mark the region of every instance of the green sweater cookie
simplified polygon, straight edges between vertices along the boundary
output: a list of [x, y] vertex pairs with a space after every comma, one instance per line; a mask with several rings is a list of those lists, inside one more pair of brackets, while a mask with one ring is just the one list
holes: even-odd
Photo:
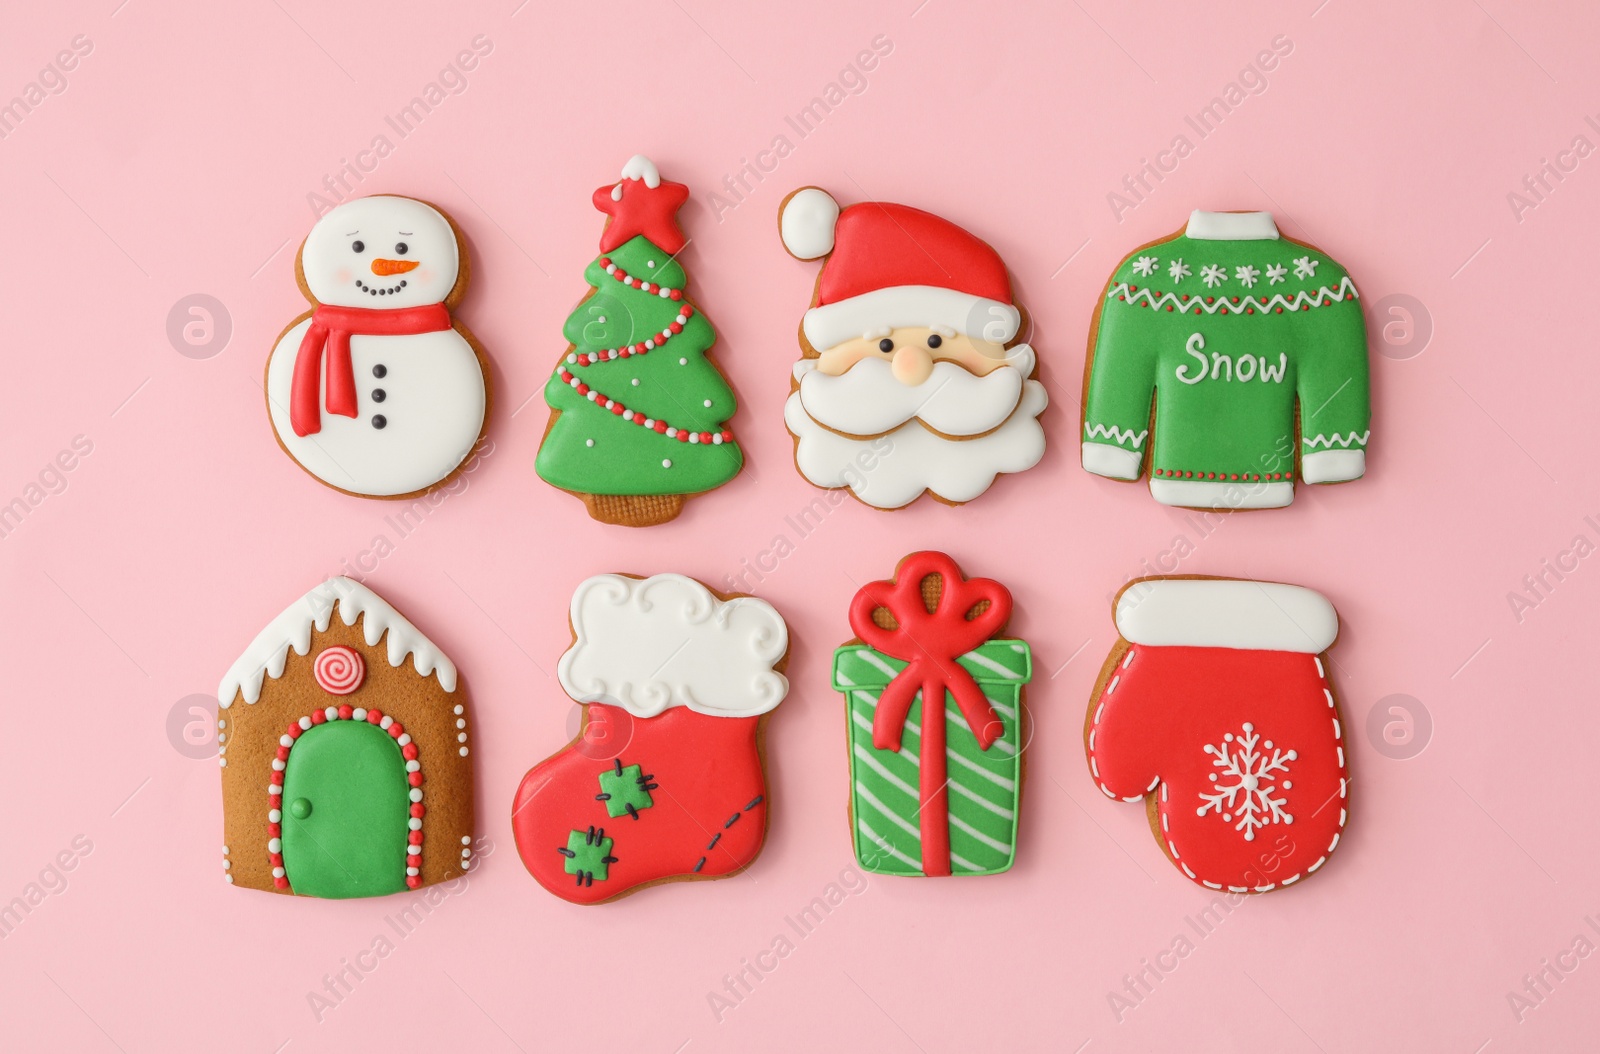
[[1117, 267], [1101, 302], [1084, 403], [1083, 466], [1111, 479], [1139, 480], [1149, 459], [1152, 495], [1163, 504], [1203, 508], [1270, 508], [1292, 502], [1296, 459], [1305, 483], [1333, 483], [1359, 478], [1364, 472], [1370, 409], [1365, 327], [1357, 291], [1345, 268], [1315, 248], [1281, 238], [1269, 213], [1195, 213], [1183, 233], [1133, 253]]

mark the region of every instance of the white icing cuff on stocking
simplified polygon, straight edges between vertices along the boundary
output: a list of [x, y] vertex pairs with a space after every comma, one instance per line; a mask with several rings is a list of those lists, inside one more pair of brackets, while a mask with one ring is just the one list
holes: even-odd
[[558, 663], [558, 676], [564, 690], [576, 701], [618, 706], [643, 719], [680, 705], [707, 716], [752, 717], [769, 712], [787, 695], [788, 681], [773, 668], [788, 651], [787, 626], [772, 605], [751, 596], [722, 601], [696, 580], [677, 574], [662, 574], [643, 579], [607, 573], [580, 582], [571, 600], [570, 619], [575, 641]]
[[1360, 478], [1365, 473], [1365, 450], [1326, 450], [1302, 454], [1302, 478], [1308, 484], [1341, 482]]
[[1330, 601], [1311, 589], [1287, 584], [1227, 579], [1187, 579], [1167, 578], [1134, 582], [1117, 599], [1115, 619], [1120, 636], [1135, 644], [1285, 651], [1320, 654], [1332, 644], [1338, 633], [1338, 617]]
[[1103, 443], [1083, 442], [1082, 447], [1082, 467], [1092, 473], [1113, 479], [1134, 480], [1139, 477], [1142, 466], [1142, 453]]
[[1185, 232], [1188, 238], [1202, 240], [1278, 240], [1280, 235], [1270, 212], [1209, 212], [1201, 210], [1193, 210]]

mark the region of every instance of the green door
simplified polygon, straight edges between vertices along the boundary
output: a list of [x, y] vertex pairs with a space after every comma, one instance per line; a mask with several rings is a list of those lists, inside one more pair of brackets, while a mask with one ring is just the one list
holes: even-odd
[[299, 737], [289, 755], [285, 771], [282, 813], [282, 850], [286, 875], [295, 894], [331, 898], [349, 898], [384, 895], [405, 889], [406, 850], [408, 842], [409, 790], [401, 749], [384, 730], [365, 722], [342, 720], [314, 726]]

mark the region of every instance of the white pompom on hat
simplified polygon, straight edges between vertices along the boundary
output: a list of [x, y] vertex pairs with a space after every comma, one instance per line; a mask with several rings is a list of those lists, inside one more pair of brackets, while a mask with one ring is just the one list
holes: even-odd
[[797, 259], [812, 260], [829, 254], [833, 249], [835, 241], [835, 227], [841, 211], [838, 203], [828, 192], [816, 187], [805, 187], [791, 193], [780, 206], [779, 219], [781, 237], [786, 250]]

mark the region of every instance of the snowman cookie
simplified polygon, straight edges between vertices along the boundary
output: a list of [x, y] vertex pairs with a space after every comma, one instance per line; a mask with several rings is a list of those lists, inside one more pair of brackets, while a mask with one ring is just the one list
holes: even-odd
[[353, 495], [383, 498], [414, 497], [441, 484], [461, 468], [485, 432], [490, 400], [486, 354], [462, 321], [451, 316], [466, 290], [471, 273], [464, 240], [450, 217], [426, 202], [401, 196], [378, 195], [345, 202], [329, 211], [310, 231], [296, 258], [296, 281], [313, 308], [293, 321], [278, 338], [267, 363], [265, 389], [269, 416], [280, 445], [303, 469], [327, 485]]
[[864, 504], [885, 510], [906, 506], [925, 493], [954, 506], [980, 497], [1000, 474], [1022, 472], [1036, 465], [1044, 454], [1044, 434], [1037, 419], [1048, 403], [1032, 347], [1022, 341], [1027, 317], [1014, 301], [1007, 267], [993, 247], [939, 216], [894, 203], [866, 202], [844, 207], [819, 187], [805, 187], [790, 194], [779, 208], [779, 227], [784, 249], [800, 260], [826, 258], [799, 333], [803, 356], [795, 365], [784, 421], [795, 439], [795, 466], [816, 487], [848, 490]]

